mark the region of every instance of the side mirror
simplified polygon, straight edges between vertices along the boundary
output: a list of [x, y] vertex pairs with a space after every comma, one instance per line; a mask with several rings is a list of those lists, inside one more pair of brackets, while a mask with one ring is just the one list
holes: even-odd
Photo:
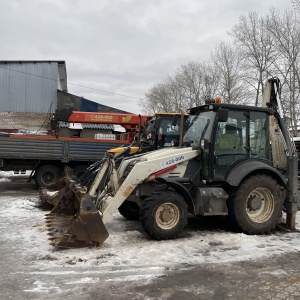
[[218, 121], [221, 122], [227, 122], [228, 118], [229, 110], [227, 109], [219, 109], [218, 112]]

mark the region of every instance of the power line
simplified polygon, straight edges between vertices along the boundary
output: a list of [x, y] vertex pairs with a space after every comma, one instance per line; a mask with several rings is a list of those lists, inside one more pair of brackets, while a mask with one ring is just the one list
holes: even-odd
[[[115, 95], [129, 98], [136, 99], [140, 100], [141, 98], [131, 96], [122, 94], [115, 93], [110, 91], [107, 91], [95, 88], [85, 86], [77, 84], [71, 83], [68, 82], [68, 85], [72, 85], [75, 86], [92, 90], [94, 90], [98, 91]], [[59, 80], [42, 76], [18, 70], [13, 69], [0, 66], [0, 68], [16, 72], [20, 73], [37, 77], [58, 82]]]
[[119, 96], [135, 99], [136, 99], [140, 100], [141, 98], [131, 96], [122, 94], [120, 94], [108, 91], [102, 90], [95, 88], [88, 87], [72, 83], [67, 83], [70, 85], [76, 86], [89, 89], [98, 91], [107, 93], [112, 94]]

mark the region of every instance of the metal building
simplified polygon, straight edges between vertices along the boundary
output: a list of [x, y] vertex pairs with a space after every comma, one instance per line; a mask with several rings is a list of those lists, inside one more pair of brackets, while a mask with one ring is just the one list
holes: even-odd
[[62, 109], [69, 108], [73, 110], [90, 111], [96, 111], [120, 113], [129, 113], [122, 110], [100, 104], [68, 93], [66, 65], [65, 61], [0, 61], [0, 131], [8, 132], [32, 131], [41, 132], [50, 130], [49, 120], [56, 109]]
[[57, 90], [59, 90], [67, 92], [67, 77], [65, 61], [0, 61], [0, 112], [15, 112], [19, 113], [23, 112], [30, 113], [46, 113], [57, 108]]

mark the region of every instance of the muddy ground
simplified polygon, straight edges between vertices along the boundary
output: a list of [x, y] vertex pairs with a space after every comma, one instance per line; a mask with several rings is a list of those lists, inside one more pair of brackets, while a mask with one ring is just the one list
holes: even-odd
[[127, 221], [116, 212], [112, 221], [107, 225], [110, 236], [102, 247], [82, 249], [58, 250], [49, 245], [47, 238], [47, 232], [44, 222], [44, 211], [37, 207], [38, 191], [33, 183], [27, 183], [25, 176], [13, 176], [0, 179], [0, 243], [1, 259], [0, 290], [2, 299], [158, 299], [300, 299], [300, 233], [285, 233], [277, 231], [267, 236], [249, 236], [231, 231], [226, 218], [199, 218], [191, 217], [182, 237], [176, 240], [159, 242], [151, 240], [144, 233], [139, 222]]

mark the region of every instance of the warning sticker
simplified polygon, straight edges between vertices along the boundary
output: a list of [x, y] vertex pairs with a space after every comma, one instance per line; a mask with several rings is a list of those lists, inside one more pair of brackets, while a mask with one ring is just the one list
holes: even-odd
[[130, 186], [128, 186], [122, 194], [123, 196], [127, 198], [131, 193], [133, 190], [134, 189]]

